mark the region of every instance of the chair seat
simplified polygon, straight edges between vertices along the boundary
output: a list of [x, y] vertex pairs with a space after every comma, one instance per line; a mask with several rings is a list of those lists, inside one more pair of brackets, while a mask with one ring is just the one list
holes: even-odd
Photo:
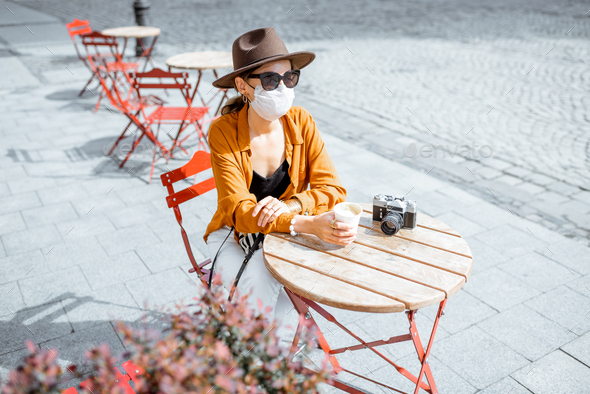
[[171, 121], [183, 121], [194, 122], [200, 120], [208, 111], [210, 107], [169, 107], [161, 106], [157, 108], [147, 117], [146, 122], [151, 124], [154, 123], [163, 123]]
[[106, 70], [110, 72], [113, 71], [127, 71], [134, 70], [138, 68], [138, 63], [134, 62], [124, 62], [117, 61], [113, 62], [107, 62], [106, 65]]

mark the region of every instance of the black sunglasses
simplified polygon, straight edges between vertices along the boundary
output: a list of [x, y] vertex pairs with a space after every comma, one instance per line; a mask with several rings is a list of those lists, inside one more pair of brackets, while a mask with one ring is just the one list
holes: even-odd
[[286, 87], [289, 88], [294, 88], [298, 83], [300, 74], [300, 70], [292, 70], [285, 72], [282, 76], [275, 72], [267, 72], [259, 74], [250, 74], [247, 78], [256, 78], [260, 79], [263, 89], [269, 91], [276, 89], [279, 85], [281, 80], [283, 80]]

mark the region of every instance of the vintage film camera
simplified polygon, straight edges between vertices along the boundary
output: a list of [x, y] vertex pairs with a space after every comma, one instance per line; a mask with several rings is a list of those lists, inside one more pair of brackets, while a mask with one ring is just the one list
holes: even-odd
[[381, 222], [381, 229], [384, 234], [389, 235], [395, 235], [401, 229], [412, 229], [416, 227], [417, 210], [415, 201], [409, 200], [405, 200], [403, 196], [393, 196], [381, 194], [375, 194], [373, 201], [373, 220]]

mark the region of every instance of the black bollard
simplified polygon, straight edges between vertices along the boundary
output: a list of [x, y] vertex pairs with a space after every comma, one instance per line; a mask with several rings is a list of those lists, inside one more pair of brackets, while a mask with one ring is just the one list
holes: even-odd
[[[135, 0], [133, 3], [134, 10], [136, 23], [139, 26], [149, 26], [149, 14], [150, 4], [148, 0]], [[136, 52], [136, 56], [141, 56], [144, 50], [142, 48], [142, 42], [144, 48], [148, 49], [151, 45], [153, 37], [147, 37], [143, 38], [138, 38], [136, 44], [135, 50]]]

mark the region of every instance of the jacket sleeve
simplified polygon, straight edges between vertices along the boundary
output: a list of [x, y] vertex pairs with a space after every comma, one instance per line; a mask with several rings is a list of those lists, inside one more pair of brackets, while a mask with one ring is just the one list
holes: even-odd
[[292, 195], [301, 201], [304, 214], [307, 211], [313, 215], [321, 214], [330, 210], [337, 204], [346, 200], [346, 191], [339, 178], [335, 167], [328, 153], [314, 121], [310, 113], [303, 109], [301, 113], [302, 118], [300, 121], [303, 125], [305, 144], [307, 146], [305, 159], [306, 163], [305, 179], [300, 180], [306, 184], [309, 182], [309, 189]]
[[209, 132], [209, 142], [211, 153], [211, 161], [213, 174], [215, 179], [218, 196], [218, 207], [226, 218], [230, 218], [231, 224], [238, 232], [247, 233], [262, 232], [266, 234], [270, 232], [289, 232], [290, 222], [294, 215], [285, 213], [280, 215], [276, 220], [264, 227], [257, 226], [258, 217], [251, 216], [257, 202], [255, 195], [249, 192], [240, 162], [239, 164], [241, 152], [232, 150], [221, 129], [212, 123]]

